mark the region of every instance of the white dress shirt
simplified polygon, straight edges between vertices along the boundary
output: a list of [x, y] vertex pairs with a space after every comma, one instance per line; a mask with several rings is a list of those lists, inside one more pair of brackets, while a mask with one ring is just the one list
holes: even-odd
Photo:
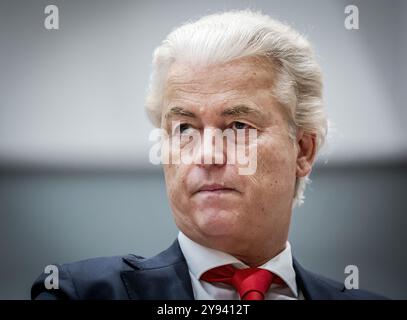
[[[193, 241], [180, 231], [178, 237], [179, 244], [188, 265], [195, 300], [240, 300], [239, 294], [232, 286], [221, 283], [211, 283], [199, 280], [202, 274], [211, 269], [220, 266], [230, 264], [237, 268], [245, 268], [249, 267], [236, 258], [226, 253], [220, 251], [205, 247]], [[288, 285], [286, 286], [280, 286], [276, 284], [272, 284], [265, 295], [265, 300], [296, 300], [305, 299], [297, 287], [295, 273], [292, 262], [291, 247], [287, 241], [285, 249], [276, 256], [264, 264], [258, 267], [268, 270], [277, 275]]]

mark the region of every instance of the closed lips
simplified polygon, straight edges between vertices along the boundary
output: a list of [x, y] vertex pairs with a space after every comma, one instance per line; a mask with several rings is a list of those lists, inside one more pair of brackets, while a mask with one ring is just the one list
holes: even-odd
[[196, 194], [198, 192], [206, 191], [210, 192], [219, 191], [236, 191], [235, 189], [226, 187], [218, 184], [212, 184], [208, 185], [205, 185], [199, 188], [197, 192], [196, 190]]

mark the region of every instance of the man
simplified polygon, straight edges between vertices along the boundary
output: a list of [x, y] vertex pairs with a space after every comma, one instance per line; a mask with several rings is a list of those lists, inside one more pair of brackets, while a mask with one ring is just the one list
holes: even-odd
[[[218, 299], [266, 300], [279, 299], [373, 299], [381, 297], [359, 290], [345, 290], [344, 285], [306, 271], [292, 256], [290, 245], [287, 241], [292, 208], [302, 203], [305, 186], [317, 153], [323, 144], [327, 131], [327, 121], [323, 110], [321, 73], [309, 43], [293, 29], [264, 15], [247, 11], [237, 11], [207, 16], [174, 30], [154, 53], [153, 70], [147, 102], [147, 110], [151, 120], [164, 134], [162, 150], [169, 153], [163, 164], [168, 195], [175, 222], [180, 231], [178, 238], [169, 249], [149, 259], [133, 255], [93, 259], [59, 266], [59, 289], [46, 289], [44, 283], [46, 275], [42, 275], [32, 286], [32, 299]], [[221, 146], [213, 147], [214, 139], [207, 132], [221, 131]], [[236, 161], [235, 156], [248, 155], [253, 162]], [[250, 170], [243, 172], [245, 164], [250, 164]], [[236, 139], [239, 135], [247, 138], [242, 141]]]

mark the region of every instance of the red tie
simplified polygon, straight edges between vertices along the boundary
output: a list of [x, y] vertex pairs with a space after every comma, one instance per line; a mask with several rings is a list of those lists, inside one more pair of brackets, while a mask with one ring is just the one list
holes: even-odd
[[211, 269], [203, 274], [200, 279], [209, 282], [220, 282], [232, 285], [236, 289], [240, 296], [241, 300], [264, 300], [265, 294], [272, 283], [280, 284], [280, 285], [284, 284], [284, 281], [276, 275], [269, 271], [264, 269], [256, 268], [237, 269], [231, 265], [225, 265]]

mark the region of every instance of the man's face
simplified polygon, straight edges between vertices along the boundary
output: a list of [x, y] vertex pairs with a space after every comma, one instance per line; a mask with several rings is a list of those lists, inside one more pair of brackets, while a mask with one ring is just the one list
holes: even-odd
[[[173, 122], [180, 122], [182, 132], [194, 129], [203, 135], [204, 129], [257, 129], [257, 139], [246, 144], [246, 151], [257, 149], [257, 170], [251, 175], [239, 175], [240, 163], [232, 164], [226, 162], [220, 164], [164, 164], [164, 171], [168, 194], [175, 221], [179, 229], [192, 239], [204, 245], [238, 255], [254, 243], [271, 242], [278, 246], [286, 242], [291, 213], [291, 209], [295, 186], [297, 150], [289, 135], [287, 115], [272, 95], [275, 74], [270, 64], [251, 58], [243, 58], [226, 64], [208, 67], [200, 67], [177, 63], [171, 66], [167, 80], [162, 116], [162, 127], [171, 135]], [[231, 155], [223, 151], [226, 158]]]

